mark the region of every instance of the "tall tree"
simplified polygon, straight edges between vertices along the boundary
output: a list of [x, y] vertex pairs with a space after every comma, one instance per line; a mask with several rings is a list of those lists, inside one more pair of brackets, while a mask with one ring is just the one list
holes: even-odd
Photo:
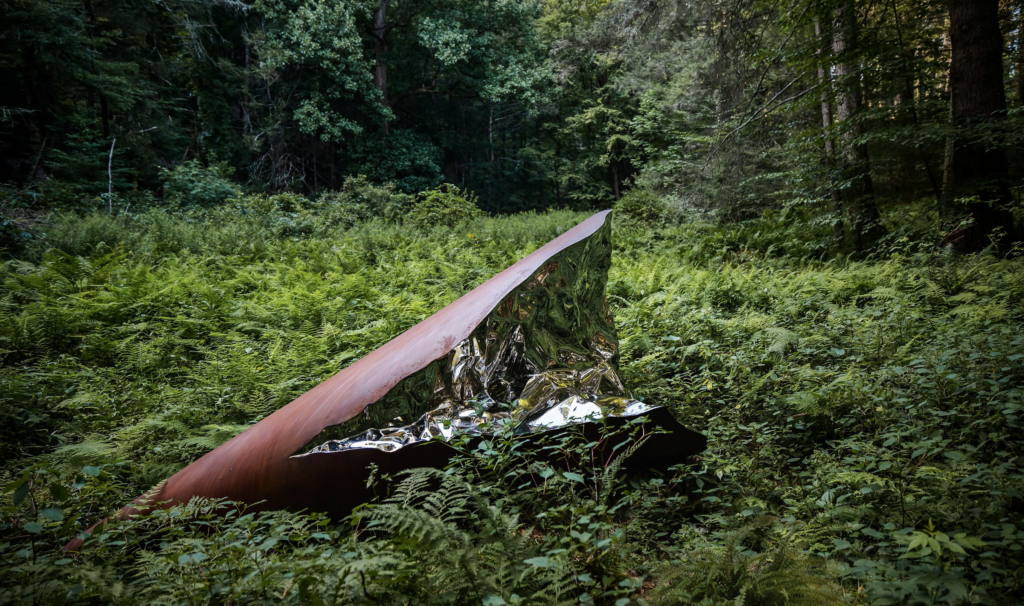
[[[828, 86], [829, 78], [826, 72], [827, 61], [820, 61], [817, 67], [817, 82], [822, 86], [821, 101], [822, 126], [825, 133], [824, 149], [826, 166], [830, 173], [834, 170], [835, 160], [835, 146], [831, 130], [833, 123], [831, 104], [831, 94]], [[836, 188], [830, 187], [830, 196], [836, 216], [833, 226], [834, 232], [840, 237], [843, 233], [843, 211], [840, 193]], [[814, 20], [815, 35], [816, 39], [822, 39], [822, 30], [819, 18]], [[820, 47], [817, 52], [822, 53]]]
[[1024, 107], [1024, 0], [1020, 0], [1016, 9], [1017, 16], [1016, 64], [1015, 69], [1016, 75], [1017, 101], [1018, 107]]
[[861, 87], [859, 71], [857, 67], [857, 23], [854, 0], [844, 0], [836, 7], [833, 40], [833, 51], [836, 60], [835, 71], [838, 87], [837, 93], [836, 122], [842, 124], [843, 169], [844, 183], [841, 193], [851, 219], [851, 224], [858, 249], [862, 249], [884, 235], [885, 230], [880, 221], [869, 164], [868, 150], [865, 144], [859, 140], [862, 134], [862, 128], [857, 118], [861, 108]]
[[1014, 240], [1013, 216], [1007, 206], [1011, 201], [1008, 179], [1007, 155], [999, 146], [998, 136], [993, 140], [991, 131], [997, 132], [1005, 118], [1007, 106], [1003, 77], [1003, 41], [999, 25], [998, 0], [949, 0], [950, 34], [952, 49], [950, 72], [952, 122], [956, 130], [951, 169], [951, 187], [948, 195], [957, 198], [971, 196], [966, 208], [973, 218], [973, 222], [956, 241], [957, 248], [967, 252], [976, 251], [986, 247], [993, 236], [1003, 244]]

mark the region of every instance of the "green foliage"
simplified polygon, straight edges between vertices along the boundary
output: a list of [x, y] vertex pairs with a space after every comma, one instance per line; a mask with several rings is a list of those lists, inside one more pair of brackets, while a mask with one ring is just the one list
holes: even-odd
[[705, 606], [732, 604], [755, 604], [759, 606], [786, 605], [840, 606], [847, 603], [840, 589], [825, 581], [810, 560], [796, 552], [784, 540], [759, 554], [743, 549], [742, 541], [751, 530], [766, 524], [766, 520], [754, 520], [755, 524], [736, 533], [726, 541], [724, 547], [708, 547], [686, 555], [681, 563], [664, 565], [659, 579], [661, 584], [655, 596], [657, 603]]
[[238, 194], [238, 190], [228, 179], [235, 170], [222, 161], [209, 166], [203, 166], [197, 159], [182, 163], [170, 170], [161, 169], [165, 197], [171, 202], [181, 206], [203, 206], [207, 207], [217, 205]]
[[370, 183], [364, 175], [347, 178], [341, 190], [324, 194], [316, 201], [328, 224], [347, 227], [378, 218], [388, 223], [398, 223], [402, 221], [406, 213], [413, 205], [414, 197], [398, 192], [394, 184], [389, 183], [382, 186], [376, 186]]
[[[606, 431], [597, 441], [569, 432], [529, 443], [506, 433], [457, 445], [462, 453], [446, 473], [417, 471], [380, 484], [381, 501], [334, 525], [315, 516], [281, 512], [256, 515], [202, 501], [107, 527], [77, 556], [59, 550], [75, 534], [585, 218], [568, 212], [458, 219], [465, 229], [419, 229], [411, 222], [334, 220], [330, 204], [292, 195], [240, 197], [212, 209], [53, 216], [45, 228], [48, 251], [4, 262], [0, 276], [0, 487], [0, 600], [47, 603], [72, 599], [132, 604], [156, 602], [434, 603], [630, 603], [743, 599], [818, 596], [826, 604], [838, 594], [865, 604], [1016, 603], [1023, 573], [1024, 531], [1017, 520], [1024, 484], [1019, 449], [1024, 398], [1024, 264], [992, 255], [961, 257], [931, 246], [936, 227], [919, 206], [901, 210], [901, 221], [922, 221], [920, 228], [890, 239], [873, 258], [850, 260], [825, 244], [830, 224], [808, 226], [799, 206], [734, 225], [616, 224], [616, 250], [608, 294], [620, 335], [623, 375], [637, 396], [670, 407], [682, 422], [709, 437], [709, 449], [696, 461], [667, 470], [623, 471], [620, 457], [642, 439], [640, 424]], [[352, 178], [345, 204], [378, 209], [400, 193]], [[587, 455], [624, 437], [631, 441], [608, 460]], [[460, 197], [462, 192], [433, 191], [423, 197]], [[778, 522], [749, 524], [764, 515]]]
[[392, 183], [405, 193], [410, 194], [426, 190], [437, 185], [444, 179], [439, 163], [440, 149], [429, 139], [409, 129], [391, 129], [387, 136], [381, 137], [376, 133], [357, 138], [350, 153], [356, 172], [369, 174], [379, 183]]
[[647, 227], [655, 227], [666, 218], [667, 210], [665, 203], [661, 198], [649, 190], [641, 188], [633, 188], [615, 203], [614, 210], [616, 219], [625, 223], [633, 223]]
[[481, 211], [477, 205], [477, 197], [471, 192], [461, 192], [458, 187], [448, 184], [443, 184], [430, 191], [420, 193], [415, 204], [410, 209], [407, 218], [412, 224], [422, 228], [441, 226], [451, 228], [481, 216]]
[[336, 108], [340, 101], [368, 102], [366, 109], [388, 118], [391, 111], [372, 102], [378, 99], [371, 82], [371, 62], [364, 56], [356, 19], [368, 17], [370, 11], [364, 3], [343, 1], [329, 3], [276, 0], [259, 0], [253, 7], [278, 26], [269, 32], [264, 53], [268, 60], [267, 68], [277, 71], [307, 69], [306, 94], [293, 113], [302, 131], [322, 137], [326, 140], [343, 141], [346, 135], [362, 132], [362, 126], [340, 113]]

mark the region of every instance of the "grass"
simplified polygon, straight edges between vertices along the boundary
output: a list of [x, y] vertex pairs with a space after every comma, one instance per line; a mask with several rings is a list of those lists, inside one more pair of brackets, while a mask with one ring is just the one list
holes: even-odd
[[[428, 603], [721, 603], [742, 597], [768, 604], [774, 587], [801, 586], [808, 603], [1005, 603], [1021, 601], [1024, 494], [1019, 416], [1024, 405], [1024, 263], [992, 254], [961, 258], [896, 236], [870, 259], [854, 260], [835, 254], [828, 238], [793, 217], [772, 216], [730, 227], [703, 224], [651, 227], [625, 222], [616, 227], [616, 254], [608, 291], [621, 335], [623, 375], [636, 396], [670, 407], [684, 424], [709, 436], [709, 449], [698, 461], [663, 472], [605, 478], [598, 492], [557, 473], [548, 480], [561, 490], [519, 489], [506, 479], [536, 465], [502, 440], [466, 455], [443, 482], [456, 513], [405, 520], [394, 511], [432, 512], [428, 478], [408, 476], [391, 506], [372, 508], [340, 525], [293, 512], [255, 515], [202, 502], [114, 527], [80, 555], [67, 557], [58, 546], [90, 524], [585, 218], [570, 211], [473, 220], [454, 229], [415, 230], [374, 220], [346, 229], [308, 213], [234, 207], [198, 212], [54, 217], [47, 229], [48, 251], [3, 264], [0, 293], [0, 449], [5, 490], [0, 528], [0, 603], [84, 601], [138, 603]], [[708, 578], [730, 579], [709, 589]]]

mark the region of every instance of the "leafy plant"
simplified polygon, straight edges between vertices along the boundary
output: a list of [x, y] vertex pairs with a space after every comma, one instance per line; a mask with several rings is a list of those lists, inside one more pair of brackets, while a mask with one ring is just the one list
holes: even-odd
[[777, 544], [757, 554], [743, 547], [743, 541], [751, 531], [770, 524], [768, 520], [760, 519], [742, 530], [732, 533], [721, 547], [705, 547], [687, 555], [679, 562], [664, 565], [660, 570], [659, 585], [652, 598], [657, 604], [680, 604], [702, 606], [733, 604], [748, 604], [760, 606], [842, 605], [847, 603], [842, 591], [834, 584], [821, 576], [821, 565], [793, 550], [788, 536], [780, 540]]
[[614, 207], [616, 219], [627, 223], [635, 223], [645, 227], [652, 227], [657, 225], [660, 220], [664, 219], [667, 211], [665, 203], [662, 199], [649, 190], [637, 187], [631, 189], [616, 202]]
[[401, 222], [415, 200], [412, 196], [399, 192], [394, 184], [390, 183], [379, 186], [371, 184], [365, 175], [346, 178], [341, 191], [323, 193], [317, 201], [318, 211], [329, 225], [339, 225], [347, 228], [357, 223], [368, 221], [377, 218], [389, 223]]
[[407, 218], [414, 226], [422, 227], [442, 226], [451, 228], [481, 216], [481, 212], [477, 205], [477, 196], [471, 192], [461, 192], [457, 186], [449, 184], [442, 184], [432, 190], [419, 194], [416, 202], [409, 211]]
[[223, 161], [205, 167], [199, 160], [189, 160], [171, 169], [161, 169], [165, 198], [179, 205], [207, 207], [217, 205], [238, 194], [238, 189], [228, 179], [235, 170]]

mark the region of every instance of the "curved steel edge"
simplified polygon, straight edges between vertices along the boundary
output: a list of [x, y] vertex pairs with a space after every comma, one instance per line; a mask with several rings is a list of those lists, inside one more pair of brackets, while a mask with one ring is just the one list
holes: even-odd
[[[134, 500], [172, 504], [183, 503], [196, 496], [260, 503], [259, 509], [308, 509], [323, 511], [328, 498], [347, 502], [361, 490], [353, 478], [363, 478], [365, 464], [378, 461], [380, 454], [359, 453], [342, 464], [323, 461], [324, 457], [290, 457], [326, 428], [346, 422], [383, 396], [403, 378], [426, 367], [461, 343], [512, 290], [535, 274], [550, 257], [596, 233], [604, 225], [611, 211], [599, 212], [517, 262], [462, 297], [181, 470], [156, 489]], [[117, 516], [122, 519], [140, 512], [135, 506], [125, 507]], [[82, 544], [77, 538], [64, 548], [76, 551]], [[416, 448], [417, 456], [429, 460], [431, 455]]]

